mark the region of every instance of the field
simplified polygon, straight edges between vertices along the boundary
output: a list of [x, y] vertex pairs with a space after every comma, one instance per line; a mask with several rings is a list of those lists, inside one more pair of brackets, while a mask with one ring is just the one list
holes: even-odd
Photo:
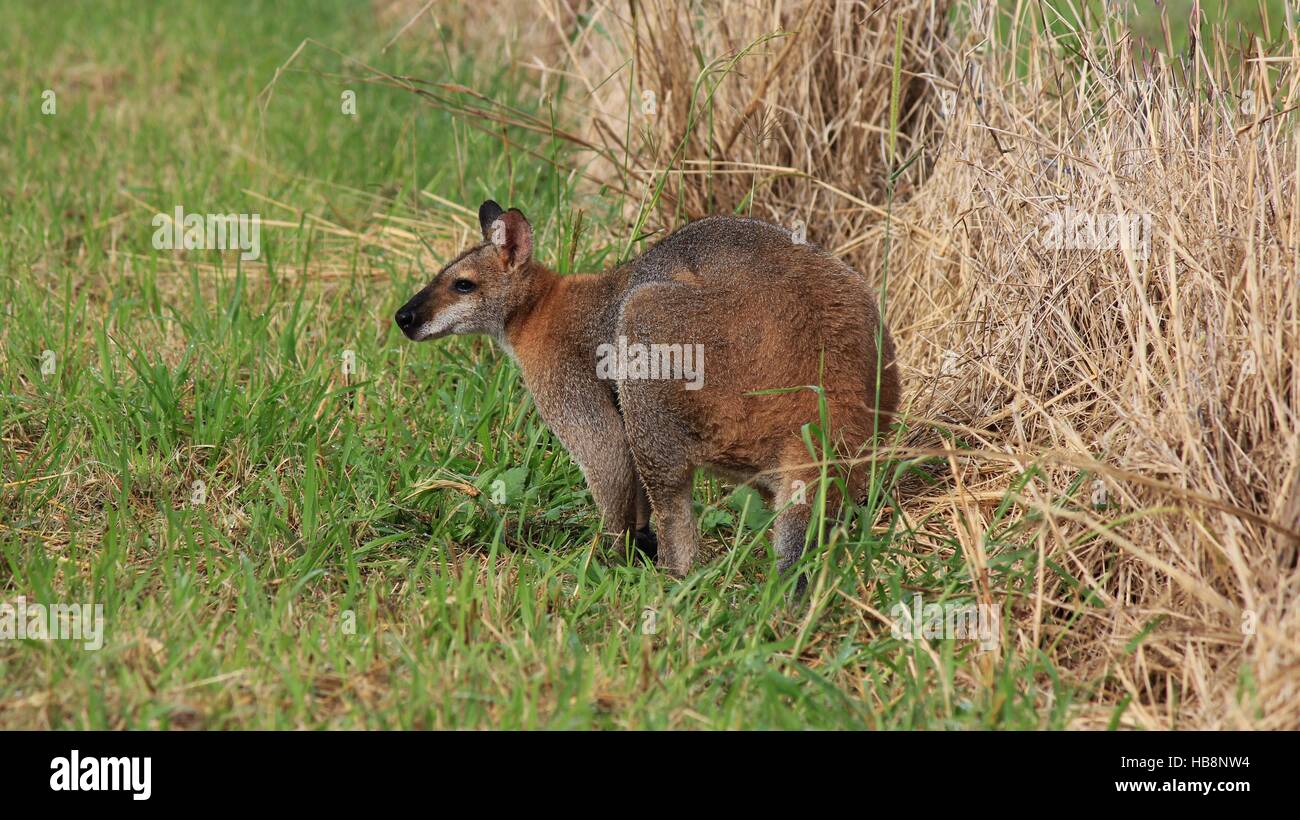
[[[598, 3], [529, 2], [485, 25], [456, 3], [148, 3], [9, 3], [0, 19], [0, 261], [0, 601], [102, 604], [103, 648], [62, 640], [0, 640], [0, 728], [1296, 728], [1300, 723], [1300, 571], [1300, 326], [1297, 319], [1296, 85], [1288, 62], [1249, 62], [1235, 27], [1142, 71], [1119, 18], [1089, 31], [1014, 4], [985, 19], [964, 3], [931, 15], [928, 3], [842, 4], [781, 21], [738, 4], [728, 27], [650, 4], [633, 23]], [[694, 573], [679, 582], [610, 546], [578, 469], [541, 422], [510, 358], [485, 337], [412, 345], [393, 327], [392, 312], [477, 235], [476, 206], [489, 197], [528, 212], [541, 258], [562, 273], [604, 269], [688, 218], [719, 210], [806, 221], [809, 235], [878, 282], [902, 361], [907, 418], [888, 434], [878, 464], [879, 503], [825, 517], [806, 561], [812, 592], [796, 602], [776, 569], [758, 494], [700, 476], [695, 494], [705, 543]], [[1058, 203], [1088, 214], [1146, 213], [1149, 251], [1035, 247], [1026, 232]], [[155, 214], [260, 214], [260, 253], [157, 248]], [[899, 635], [898, 612], [928, 603], [995, 614], [995, 641]], [[1294, 54], [1274, 9], [1259, 47]]]

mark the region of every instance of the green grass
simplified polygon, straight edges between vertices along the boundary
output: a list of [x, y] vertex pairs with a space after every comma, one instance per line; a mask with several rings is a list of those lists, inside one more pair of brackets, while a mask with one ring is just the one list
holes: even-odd
[[[973, 587], [957, 541], [917, 537], [922, 521], [871, 530], [857, 513], [832, 523], [807, 565], [820, 574], [810, 607], [792, 607], [769, 557], [766, 523], [753, 498], [702, 479], [698, 493], [707, 544], [696, 571], [680, 583], [618, 555], [599, 541], [597, 517], [578, 470], [541, 423], [512, 363], [486, 339], [456, 339], [415, 347], [394, 331], [390, 316], [427, 275], [383, 243], [324, 234], [298, 211], [367, 236], [393, 213], [424, 221], [441, 255], [455, 238], [431, 194], [473, 209], [487, 195], [525, 208], [537, 227], [542, 258], [560, 266], [575, 209], [588, 211], [576, 267], [596, 270], [628, 241], [599, 199], [573, 191], [568, 174], [391, 88], [351, 81], [358, 73], [324, 50], [310, 49], [276, 84], [263, 113], [258, 95], [305, 36], [393, 72], [460, 82], [528, 108], [520, 74], [451, 57], [454, 49], [381, 49], [393, 31], [378, 26], [364, 3], [147, 4], [12, 4], [0, 20], [8, 58], [0, 69], [0, 245], [5, 275], [0, 278], [0, 601], [99, 602], [106, 609], [105, 647], [94, 653], [62, 641], [0, 641], [0, 727], [115, 728], [465, 727], [632, 728], [838, 727], [1060, 727], [1080, 697], [1039, 654], [1021, 654], [1013, 635], [993, 654], [963, 640], [899, 641], [862, 607], [882, 612], [917, 593], [928, 603], [971, 600]], [[180, 204], [189, 212], [258, 212], [287, 226], [262, 228], [263, 266], [238, 266], [230, 255], [153, 250], [151, 216]], [[993, 582], [1010, 612], [1035, 575], [1033, 533], [993, 522]], [[556, 149], [541, 137], [510, 135], [545, 158]], [[340, 93], [355, 88], [359, 117], [341, 115]], [[41, 114], [42, 90], [56, 91], [57, 114]], [[42, 376], [41, 351], [55, 351], [57, 372]], [[357, 373], [341, 373], [345, 350], [355, 351]], [[190, 503], [195, 481], [207, 488], [201, 504]]]

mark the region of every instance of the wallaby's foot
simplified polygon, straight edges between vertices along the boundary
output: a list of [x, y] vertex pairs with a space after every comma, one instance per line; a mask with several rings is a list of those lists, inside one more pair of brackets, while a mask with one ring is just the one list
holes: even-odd
[[689, 571], [689, 562], [685, 563], [678, 561], [671, 561], [666, 557], [656, 559], [656, 566], [659, 570], [675, 579], [679, 580], [685, 577]]
[[656, 560], [658, 555], [658, 540], [656, 534], [647, 526], [635, 530], [634, 536], [634, 542], [637, 549], [647, 558], [652, 561]]

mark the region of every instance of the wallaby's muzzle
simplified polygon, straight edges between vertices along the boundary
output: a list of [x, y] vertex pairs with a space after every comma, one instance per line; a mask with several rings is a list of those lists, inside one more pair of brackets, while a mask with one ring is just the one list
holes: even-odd
[[414, 341], [418, 341], [422, 339], [418, 334], [421, 328], [427, 320], [429, 298], [426, 290], [422, 289], [403, 305], [394, 316], [397, 325], [408, 338]]

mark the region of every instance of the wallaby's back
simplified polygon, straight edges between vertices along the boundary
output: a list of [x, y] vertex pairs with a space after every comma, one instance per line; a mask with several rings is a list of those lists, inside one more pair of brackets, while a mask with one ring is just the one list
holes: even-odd
[[[899, 389], [892, 341], [880, 323], [874, 290], [865, 277], [813, 245], [794, 243], [791, 231], [757, 219], [717, 216], [690, 223], [632, 262], [617, 329], [632, 344], [703, 344], [704, 356], [703, 389], [688, 392], [680, 381], [623, 382], [619, 387], [622, 400], [671, 424], [680, 424], [695, 446], [694, 460], [742, 473], [781, 468], [802, 448], [798, 428], [818, 419], [816, 393], [808, 389], [776, 395], [747, 395], [757, 391], [822, 384], [832, 411], [832, 427], [850, 448], [864, 444], [874, 430], [887, 428], [889, 415], [875, 419], [875, 409], [890, 415], [897, 408]], [[877, 356], [877, 333], [883, 334], [882, 357]]]

